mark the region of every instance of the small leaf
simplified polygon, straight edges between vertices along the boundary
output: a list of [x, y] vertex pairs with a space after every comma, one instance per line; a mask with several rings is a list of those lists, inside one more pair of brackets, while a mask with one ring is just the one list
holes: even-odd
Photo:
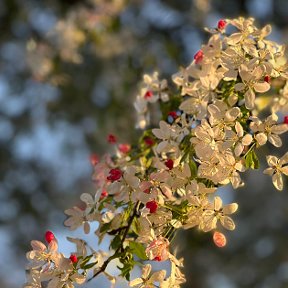
[[88, 255], [90, 256], [86, 256], [81, 263], [80, 266], [81, 269], [84, 269], [84, 267], [90, 260], [93, 256], [94, 255]]
[[100, 233], [103, 233], [110, 229], [111, 223], [111, 222], [107, 223], [102, 224], [101, 228], [100, 229]]
[[259, 165], [259, 160], [254, 150], [250, 150], [252, 151], [249, 151], [245, 158], [245, 162], [246, 168], [257, 169], [259, 168], [260, 164]]
[[131, 228], [134, 233], [138, 235], [139, 233], [140, 227], [139, 220], [138, 222], [137, 218], [135, 218], [132, 223]]
[[191, 175], [194, 179], [197, 175], [197, 169], [198, 169], [196, 164], [195, 161], [191, 160], [189, 162], [189, 166], [191, 171]]
[[131, 242], [133, 241], [129, 242], [129, 246], [133, 254], [134, 254], [138, 257], [143, 260], [148, 260], [147, 256], [146, 255], [145, 250], [142, 244], [141, 244], [137, 242]]
[[91, 268], [95, 266], [98, 262], [98, 261], [94, 262], [93, 262], [86, 265], [82, 267], [82, 264], [81, 267], [82, 269], [86, 270]]
[[120, 235], [116, 235], [112, 241], [111, 242], [110, 247], [115, 250], [118, 248], [121, 243], [121, 239]]

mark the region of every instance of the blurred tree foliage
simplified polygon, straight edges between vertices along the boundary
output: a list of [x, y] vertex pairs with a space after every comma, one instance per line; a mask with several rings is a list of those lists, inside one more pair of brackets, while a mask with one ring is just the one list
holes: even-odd
[[[30, 239], [41, 237], [46, 225], [62, 225], [62, 210], [75, 204], [76, 195], [85, 190], [92, 193], [93, 187], [90, 183], [89, 154], [93, 152], [100, 154], [107, 151], [106, 137], [108, 133], [115, 133], [123, 143], [135, 140], [139, 134], [134, 129], [134, 115], [133, 100], [143, 73], [158, 70], [165, 78], [178, 70], [179, 66], [188, 64], [206, 37], [202, 26], [215, 26], [219, 18], [230, 18], [241, 15], [256, 17], [259, 25], [270, 22], [275, 26], [273, 37], [287, 39], [287, 15], [288, 2], [284, 0], [148, 0], [45, 0], [1, 0], [0, 5], [0, 146], [0, 200], [0, 235], [4, 235], [0, 246], [6, 251], [10, 267], [16, 267], [16, 255], [23, 255], [19, 264], [25, 263], [24, 254]], [[238, 214], [238, 230], [231, 237], [227, 250], [218, 250], [208, 241], [209, 235], [199, 235], [195, 232], [183, 233], [176, 245], [186, 258], [186, 274], [189, 280], [186, 287], [288, 287], [288, 253], [285, 245], [288, 234], [287, 195], [274, 193], [271, 185], [261, 181], [266, 178], [255, 171], [255, 175], [248, 175], [250, 180], [249, 191], [242, 189], [236, 194], [231, 190], [230, 197], [236, 197], [242, 208]], [[8, 272], [4, 268], [0, 273], [0, 287], [13, 287], [13, 282], [3, 275]]]

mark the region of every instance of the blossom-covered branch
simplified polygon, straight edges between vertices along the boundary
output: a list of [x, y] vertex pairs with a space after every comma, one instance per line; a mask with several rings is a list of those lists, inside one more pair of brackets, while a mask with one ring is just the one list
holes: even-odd
[[[99, 225], [95, 232], [100, 243], [107, 234], [111, 236], [109, 253], [94, 250], [82, 239], [68, 239], [76, 244], [76, 250], [69, 258], [58, 252], [57, 240], [52, 232], [46, 234], [47, 247], [39, 241], [32, 241], [32, 250], [26, 255], [31, 262], [29, 278], [25, 287], [41, 287], [46, 281], [49, 287], [73, 287], [74, 283], [81, 284], [103, 273], [114, 285], [118, 276], [111, 275], [105, 270], [113, 260], [118, 259], [119, 276], [127, 279], [131, 287], [178, 287], [185, 282], [185, 277], [181, 271], [183, 259], [178, 260], [171, 250], [170, 245], [178, 229], [198, 227], [203, 232], [213, 231], [213, 240], [216, 246], [221, 247], [226, 245], [224, 230], [235, 230], [235, 225], [231, 215], [237, 211], [238, 203], [224, 203], [216, 193], [219, 187], [231, 184], [234, 189], [245, 185], [240, 174], [248, 170], [260, 168], [256, 150], [269, 142], [276, 147], [282, 146], [281, 134], [288, 131], [288, 117], [279, 122], [280, 112], [288, 113], [287, 78], [287, 64], [284, 53], [284, 47], [265, 38], [272, 32], [270, 24], [259, 30], [254, 24], [254, 18], [221, 19], [215, 29], [205, 29], [212, 34], [207, 44], [202, 46], [189, 66], [182, 69], [171, 78], [178, 88], [171, 88], [167, 80], [159, 80], [157, 72], [152, 75], [145, 75], [135, 102], [135, 107], [138, 113], [137, 128], [146, 129], [136, 145], [119, 144], [115, 136], [109, 135], [108, 142], [115, 146], [115, 155], [106, 154], [101, 160], [93, 156], [92, 163], [94, 168], [93, 179], [96, 189], [95, 195], [84, 193], [80, 198], [85, 204], [85, 208], [74, 207], [65, 211], [68, 217], [64, 224], [74, 230], [82, 225], [86, 234], [90, 233], [90, 223], [96, 221]], [[274, 186], [279, 190], [283, 189], [282, 174], [288, 175], [288, 158], [287, 153], [279, 159], [275, 156], [267, 155], [268, 168], [264, 172], [272, 177]], [[146, 261], [169, 261], [171, 266], [170, 276], [165, 269], [151, 273], [152, 266]], [[130, 273], [140, 262], [144, 264], [141, 277], [130, 281]], [[149, 119], [155, 108], [162, 112], [159, 125], [155, 126]], [[270, 115], [265, 118], [266, 108], [271, 108]], [[234, 33], [227, 33], [228, 29]]]

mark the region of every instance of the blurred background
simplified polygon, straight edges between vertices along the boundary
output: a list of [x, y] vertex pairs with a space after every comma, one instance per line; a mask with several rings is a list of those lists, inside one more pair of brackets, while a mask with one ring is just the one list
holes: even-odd
[[[67, 253], [75, 248], [64, 239], [71, 232], [63, 228], [64, 210], [79, 203], [80, 193], [94, 191], [90, 178], [92, 170], [89, 160], [90, 153], [101, 154], [108, 150], [106, 138], [109, 133], [115, 133], [121, 142], [130, 142], [137, 138], [139, 131], [134, 130], [135, 118], [133, 103], [142, 74], [158, 70], [162, 77], [168, 77], [182, 66], [187, 66], [202, 43], [209, 36], [203, 31], [204, 26], [215, 27], [220, 18], [231, 18], [241, 16], [255, 16], [258, 26], [270, 22], [274, 28], [270, 39], [286, 43], [288, 38], [288, 0], [149, 0], [0, 0], [0, 221], [0, 287], [7, 288], [20, 287], [25, 281], [25, 251], [30, 250], [30, 239], [43, 239], [44, 232], [48, 229], [53, 231], [60, 240], [62, 251]], [[247, 186], [235, 192], [229, 189], [222, 191], [226, 202], [237, 201], [241, 207], [235, 217], [237, 230], [227, 234], [229, 243], [225, 249], [217, 249], [212, 242], [212, 236], [194, 231], [183, 231], [176, 241], [178, 255], [185, 255], [185, 271], [188, 281], [185, 288], [226, 288], [245, 287], [277, 288], [288, 287], [288, 190], [281, 193], [275, 191], [268, 176], [262, 175], [262, 171], [254, 171], [245, 176]], [[108, 283], [101, 277], [88, 287], [108, 287]], [[80, 235], [82, 231], [75, 231], [72, 235]]]

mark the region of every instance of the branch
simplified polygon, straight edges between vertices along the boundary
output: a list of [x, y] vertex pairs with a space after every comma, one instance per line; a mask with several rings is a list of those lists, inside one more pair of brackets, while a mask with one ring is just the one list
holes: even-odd
[[117, 249], [115, 250], [114, 254], [109, 257], [109, 258], [105, 260], [103, 264], [99, 269], [91, 278], [87, 280], [87, 282], [91, 281], [93, 279], [103, 272], [104, 272], [110, 262], [114, 259], [118, 257], [118, 252], [119, 254], [120, 250], [123, 250], [123, 245], [127, 235], [129, 231], [133, 221], [138, 211], [140, 205], [140, 201], [138, 201], [135, 206], [133, 212], [133, 213], [129, 219], [125, 230], [122, 237], [121, 242]]

